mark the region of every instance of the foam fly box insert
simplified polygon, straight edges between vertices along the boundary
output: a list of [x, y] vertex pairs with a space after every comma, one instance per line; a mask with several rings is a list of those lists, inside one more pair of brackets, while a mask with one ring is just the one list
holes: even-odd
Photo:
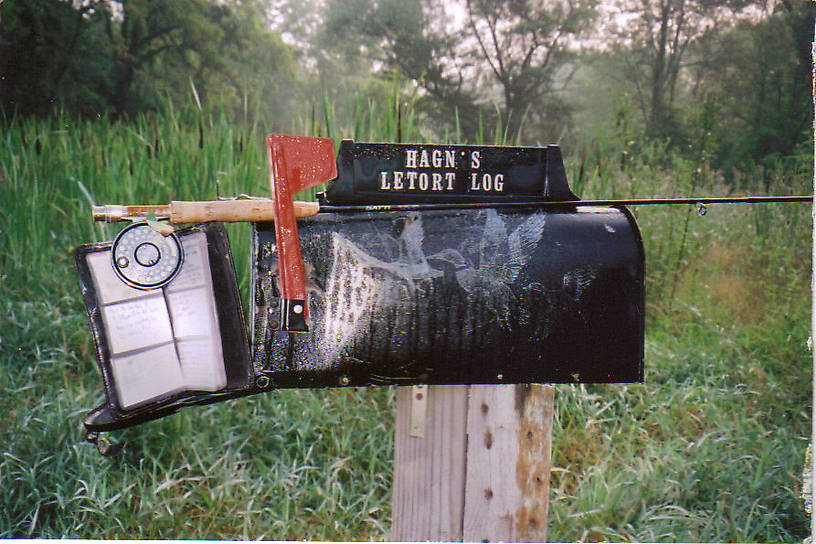
[[[176, 235], [183, 252], [178, 271], [168, 284], [155, 288], [135, 288], [117, 276], [114, 257], [111, 242], [81, 245], [77, 249], [75, 255], [81, 289], [96, 347], [97, 358], [104, 385], [106, 401], [86, 416], [85, 423], [89, 430], [109, 430], [127, 426], [166, 415], [186, 405], [206, 403], [248, 393], [255, 384], [248, 353], [245, 322], [240, 303], [232, 258], [226, 234], [220, 222], [182, 229]], [[155, 259], [159, 252], [154, 249], [148, 258]], [[149, 268], [162, 263], [148, 261]], [[139, 258], [134, 249], [132, 257]]]

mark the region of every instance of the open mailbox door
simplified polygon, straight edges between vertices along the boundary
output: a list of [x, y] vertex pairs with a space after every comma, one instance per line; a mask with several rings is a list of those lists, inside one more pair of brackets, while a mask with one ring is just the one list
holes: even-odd
[[[253, 221], [249, 337], [245, 326], [229, 244], [221, 223], [206, 223], [181, 230], [164, 239], [145, 223], [127, 226], [114, 243], [88, 244], [77, 248], [76, 260], [107, 399], [84, 418], [88, 431], [107, 431], [162, 417], [185, 406], [208, 403], [279, 388], [371, 385], [636, 382], [643, 380], [644, 300], [644, 252], [636, 222], [625, 208], [584, 207], [567, 185], [559, 148], [343, 143], [336, 160], [330, 139], [272, 135], [267, 139], [273, 201], [182, 203], [161, 207], [171, 222], [190, 222], [189, 208], [205, 209], [199, 221], [214, 221], [222, 211], [233, 220]], [[292, 206], [295, 192], [331, 179], [317, 206]], [[122, 220], [123, 206], [107, 206], [103, 211]], [[235, 212], [251, 207], [252, 219]]]
[[[81, 245], [75, 253], [80, 285], [96, 347], [97, 357], [107, 400], [88, 414], [83, 421], [90, 431], [106, 431], [133, 425], [169, 414], [186, 405], [208, 403], [245, 394], [254, 387], [255, 379], [247, 345], [246, 327], [239, 296], [227, 234], [220, 223], [210, 223], [180, 230], [164, 243], [161, 236], [142, 223], [131, 225], [121, 232], [125, 235], [147, 229], [147, 240], [137, 244], [120, 244], [117, 252], [111, 242]], [[124, 279], [117, 273], [126, 258], [135, 262], [126, 268], [138, 267], [138, 273], [157, 270], [168, 262], [178, 264], [178, 269], [169, 283], [156, 286], [137, 279], [137, 273]], [[176, 258], [176, 249], [183, 250], [184, 259]], [[151, 277], [141, 273], [140, 280]], [[138, 259], [148, 266], [138, 266]]]

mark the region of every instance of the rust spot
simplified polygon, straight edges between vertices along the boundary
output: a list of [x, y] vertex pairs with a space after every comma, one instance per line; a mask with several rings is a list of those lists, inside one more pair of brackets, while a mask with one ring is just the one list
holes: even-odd
[[515, 396], [515, 404], [520, 421], [518, 436], [519, 450], [515, 468], [516, 482], [522, 498], [512, 517], [512, 536], [515, 541], [541, 541], [546, 538], [548, 507], [549, 481], [551, 449], [550, 439], [552, 410], [551, 390], [544, 386], [517, 386]]
[[489, 410], [489, 406], [485, 403], [483, 402], [481, 405], [481, 412], [484, 416], [485, 415], [487, 414]]
[[521, 415], [524, 413], [525, 406], [532, 390], [531, 384], [524, 384], [520, 385], [517, 385], [515, 389], [515, 409], [518, 414]]
[[485, 431], [484, 440], [484, 444], [487, 449], [491, 449], [491, 448], [493, 444], [493, 438], [492, 434], [490, 430]]
[[492, 490], [493, 489], [487, 488], [489, 489], [485, 489], [484, 494], [486, 500], [488, 500], [488, 501], [492, 499], [494, 494]]

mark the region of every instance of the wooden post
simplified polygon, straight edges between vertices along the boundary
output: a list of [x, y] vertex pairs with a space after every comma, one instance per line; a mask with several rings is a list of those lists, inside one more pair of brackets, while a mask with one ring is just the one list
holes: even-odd
[[541, 542], [546, 540], [553, 408], [553, 387], [539, 385], [498, 385], [494, 386], [436, 386], [420, 388], [403, 387], [398, 390], [392, 525], [392, 540], [409, 541]]

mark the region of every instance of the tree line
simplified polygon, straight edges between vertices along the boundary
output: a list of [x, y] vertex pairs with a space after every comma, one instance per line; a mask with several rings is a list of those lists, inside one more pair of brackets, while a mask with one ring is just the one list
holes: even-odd
[[249, 96], [263, 96], [275, 101], [284, 100], [286, 89], [279, 87], [278, 80], [295, 77], [293, 50], [281, 41], [279, 34], [267, 28], [263, 4], [255, 0], [212, 1], [208, 0], [14, 0], [0, 4], [0, 98], [6, 115], [50, 115], [56, 106], [89, 117], [107, 114], [120, 117], [158, 108], [167, 97], [184, 100], [194, 94], [199, 101], [220, 100], [241, 100]]
[[384, 81], [398, 80], [430, 131], [472, 141], [484, 127], [500, 126], [511, 139], [530, 144], [587, 139], [604, 132], [664, 142], [676, 149], [702, 149], [715, 168], [732, 169], [811, 152], [810, 44], [813, 36], [814, 12], [813, 2], [726, 0], [545, 0], [226, 0], [8, 0], [0, 5], [0, 99], [6, 117], [51, 114], [57, 108], [88, 117], [103, 115], [123, 117], [188, 100], [227, 107], [237, 115], [272, 121], [284, 129], [296, 115], [306, 115], [319, 95], [335, 101], [352, 94], [357, 100], [376, 97]]

